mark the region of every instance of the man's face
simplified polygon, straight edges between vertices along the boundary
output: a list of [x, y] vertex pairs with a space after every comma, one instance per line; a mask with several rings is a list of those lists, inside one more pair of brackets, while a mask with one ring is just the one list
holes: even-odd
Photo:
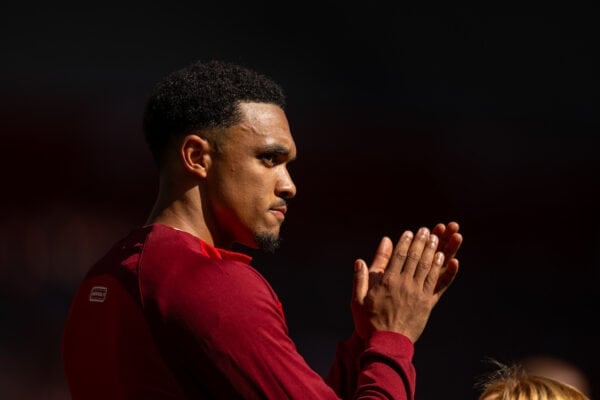
[[240, 108], [244, 117], [241, 123], [229, 128], [218, 154], [213, 155], [213, 161], [207, 181], [207, 189], [215, 225], [213, 232], [218, 232], [214, 242], [222, 247], [237, 242], [249, 247], [256, 248], [269, 242], [274, 243], [278, 240], [281, 226], [287, 210], [286, 200], [295, 196], [296, 189], [286, 165], [296, 157], [296, 149], [284, 111], [276, 105], [261, 103], [241, 103]]

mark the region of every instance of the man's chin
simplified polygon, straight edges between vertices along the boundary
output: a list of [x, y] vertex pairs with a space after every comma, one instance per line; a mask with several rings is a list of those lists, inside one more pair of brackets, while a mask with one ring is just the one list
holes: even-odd
[[265, 252], [274, 253], [279, 247], [281, 243], [281, 239], [278, 235], [267, 233], [259, 233], [254, 236], [254, 240], [258, 248]]

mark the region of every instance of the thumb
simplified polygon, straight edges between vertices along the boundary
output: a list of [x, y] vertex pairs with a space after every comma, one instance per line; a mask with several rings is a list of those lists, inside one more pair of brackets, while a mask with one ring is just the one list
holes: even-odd
[[362, 305], [367, 294], [368, 290], [368, 273], [367, 266], [364, 260], [358, 258], [354, 263], [354, 268], [353, 291], [353, 295], [354, 301], [361, 305]]

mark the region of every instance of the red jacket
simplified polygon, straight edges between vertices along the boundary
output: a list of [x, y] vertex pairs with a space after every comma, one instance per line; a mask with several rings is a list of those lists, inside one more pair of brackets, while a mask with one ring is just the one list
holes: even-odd
[[413, 345], [405, 336], [391, 332], [378, 332], [364, 344], [356, 335], [338, 345], [334, 364], [325, 380], [310, 368], [289, 337], [281, 304], [272, 288], [260, 273], [249, 265], [251, 258], [246, 255], [212, 247], [191, 234], [158, 224], [137, 229], [118, 243], [88, 273], [75, 295], [65, 326], [63, 338], [63, 360], [67, 381], [73, 400], [162, 399], [311, 399], [361, 398], [414, 399], [415, 371], [412, 363]]

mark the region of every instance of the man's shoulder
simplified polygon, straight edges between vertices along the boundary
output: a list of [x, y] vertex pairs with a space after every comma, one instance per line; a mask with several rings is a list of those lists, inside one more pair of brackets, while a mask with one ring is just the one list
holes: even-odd
[[204, 286], [214, 282], [221, 282], [220, 285], [241, 283], [245, 284], [253, 280], [263, 280], [262, 276], [247, 263], [240, 259], [220, 252], [203, 242], [198, 238], [186, 232], [164, 226], [150, 226], [145, 235], [145, 239], [141, 248], [137, 269], [141, 282], [155, 286], [198, 284], [202, 282]]
[[166, 268], [173, 272], [179, 269], [185, 270], [188, 268], [200, 269], [211, 266], [222, 267], [233, 263], [232, 261], [218, 257], [206, 251], [200, 239], [184, 231], [174, 228], [158, 224], [142, 228], [142, 234], [144, 237], [143, 244], [141, 241], [140, 270], [148, 268], [155, 268], [159, 269]]
[[173, 261], [180, 258], [184, 260], [190, 257], [196, 256], [201, 251], [199, 240], [191, 235], [177, 229], [158, 224], [146, 226], [139, 230], [140, 234], [143, 238], [143, 246], [144, 262], [155, 261]]
[[171, 230], [161, 226], [148, 225], [133, 229], [128, 234], [117, 241], [111, 247], [92, 267], [85, 278], [106, 274], [123, 276], [124, 275], [138, 276], [143, 265], [149, 268], [158, 268], [176, 263], [180, 261], [189, 261], [195, 259], [198, 254], [198, 245], [184, 235], [179, 235], [176, 230]]
[[182, 315], [191, 310], [195, 313], [201, 310], [207, 317], [214, 314], [225, 315], [238, 315], [246, 312], [243, 305], [253, 304], [255, 308], [260, 304], [273, 304], [276, 297], [271, 287], [258, 271], [241, 260], [227, 256], [206, 247], [199, 239], [185, 232], [179, 231], [169, 232], [159, 228], [149, 234], [140, 257], [138, 272], [138, 281], [143, 301], [146, 305], [160, 309], [162, 313], [170, 313]]

